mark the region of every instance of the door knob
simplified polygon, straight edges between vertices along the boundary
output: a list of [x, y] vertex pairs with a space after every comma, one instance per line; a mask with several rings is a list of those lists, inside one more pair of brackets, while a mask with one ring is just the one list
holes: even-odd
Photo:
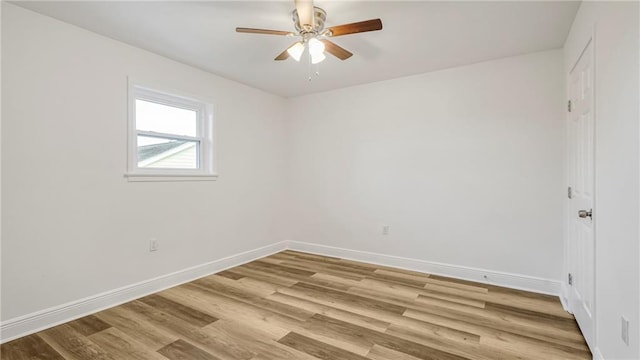
[[578, 211], [578, 215], [580, 218], [584, 218], [588, 217], [592, 218], [592, 209], [588, 210], [590, 211], [584, 210], [580, 210]]

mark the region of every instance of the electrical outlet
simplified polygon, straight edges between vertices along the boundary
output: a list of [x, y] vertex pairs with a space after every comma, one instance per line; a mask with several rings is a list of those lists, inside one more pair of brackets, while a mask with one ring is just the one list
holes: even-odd
[[382, 235], [389, 235], [390, 228], [391, 227], [387, 225], [383, 225], [382, 228]]
[[159, 246], [158, 240], [154, 238], [152, 238], [151, 240], [150, 238], [149, 249], [150, 252], [154, 252], [158, 250]]
[[627, 320], [623, 315], [621, 318], [621, 337], [624, 343], [628, 346], [629, 346], [629, 320]]

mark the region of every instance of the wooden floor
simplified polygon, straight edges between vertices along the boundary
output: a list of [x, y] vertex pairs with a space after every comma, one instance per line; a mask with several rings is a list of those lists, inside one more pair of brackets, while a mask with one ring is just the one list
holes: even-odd
[[291, 251], [286, 251], [91, 315], [2, 345], [1, 359], [176, 359], [193, 360], [220, 359], [266, 360], [369, 359], [379, 360], [454, 359], [591, 359], [591, 355], [573, 317], [563, 310], [557, 298], [471, 282]]

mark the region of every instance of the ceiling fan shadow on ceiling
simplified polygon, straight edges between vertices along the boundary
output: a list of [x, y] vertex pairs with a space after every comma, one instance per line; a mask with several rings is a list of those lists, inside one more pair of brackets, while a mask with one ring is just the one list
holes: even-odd
[[357, 33], [382, 30], [382, 20], [375, 19], [325, 28], [326, 13], [323, 9], [313, 6], [313, 0], [295, 0], [295, 9], [293, 13], [295, 32], [285, 31], [237, 27], [235, 32], [244, 33], [274, 35], [295, 37], [300, 36], [301, 40], [297, 41], [277, 56], [274, 60], [278, 61], [285, 60], [290, 57], [299, 62], [304, 52], [308, 50], [310, 64], [317, 64], [326, 58], [325, 51], [341, 60], [345, 60], [352, 56], [352, 53], [329, 40], [329, 38]]

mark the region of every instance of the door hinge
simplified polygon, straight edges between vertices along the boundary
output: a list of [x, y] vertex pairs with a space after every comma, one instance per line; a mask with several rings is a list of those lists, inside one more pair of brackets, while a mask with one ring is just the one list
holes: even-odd
[[569, 199], [572, 199], [572, 188], [573, 187], [569, 186], [567, 191], [567, 195]]
[[568, 112], [571, 112], [572, 110], [572, 104], [571, 100], [568, 100]]
[[573, 277], [571, 273], [568, 273], [568, 283], [569, 285], [573, 285]]

